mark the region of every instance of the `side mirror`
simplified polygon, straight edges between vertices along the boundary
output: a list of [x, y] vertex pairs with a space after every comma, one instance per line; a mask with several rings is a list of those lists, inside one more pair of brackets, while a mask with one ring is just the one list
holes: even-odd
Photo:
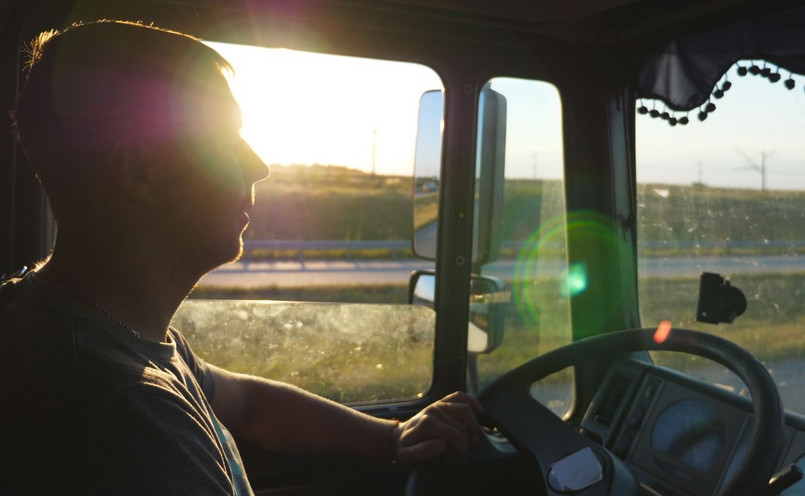
[[[488, 353], [496, 349], [502, 344], [504, 332], [504, 305], [510, 301], [511, 294], [500, 279], [486, 276], [473, 275], [471, 280], [470, 311], [468, 331], [468, 352], [477, 353]], [[409, 303], [415, 305], [422, 305], [433, 307], [435, 298], [435, 273], [431, 271], [414, 271], [411, 276], [409, 286]]]
[[[476, 164], [474, 219], [472, 257], [474, 263], [484, 264], [494, 261], [498, 257], [500, 241], [499, 229], [502, 212], [507, 108], [505, 97], [491, 89], [489, 82], [481, 90], [479, 101], [478, 134]], [[414, 226], [413, 249], [415, 254], [422, 258], [434, 260], [436, 256], [437, 229], [439, 197], [444, 100], [442, 91], [428, 91], [421, 96], [420, 103], [415, 156], [414, 207]]]
[[506, 133], [507, 104], [505, 97], [491, 89], [488, 82], [481, 91], [479, 105], [479, 114], [478, 145], [476, 163], [476, 181], [475, 185], [476, 199], [474, 210], [473, 262], [483, 264], [495, 261], [499, 255], [500, 241], [500, 228], [503, 205]]
[[440, 179], [442, 156], [442, 142], [444, 98], [441, 90], [426, 91], [420, 98], [414, 165], [413, 218], [413, 240], [412, 247], [415, 254], [422, 258], [434, 260], [436, 256]]

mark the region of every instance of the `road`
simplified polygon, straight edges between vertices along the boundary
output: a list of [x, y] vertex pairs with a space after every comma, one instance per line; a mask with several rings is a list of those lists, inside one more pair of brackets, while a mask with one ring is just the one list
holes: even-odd
[[[301, 286], [406, 284], [412, 270], [433, 268], [433, 262], [407, 259], [402, 260], [316, 260], [260, 262], [236, 262], [224, 266], [202, 278], [200, 285], [223, 287], [231, 286], [250, 287], [271, 286], [284, 287]], [[697, 276], [704, 271], [715, 272], [732, 277], [740, 274], [805, 272], [805, 257], [789, 256], [757, 256], [736, 258], [723, 257], [677, 258], [657, 258], [641, 259], [638, 265], [639, 275], [644, 276]], [[502, 260], [484, 267], [484, 274], [507, 280], [523, 277], [523, 265], [514, 260]], [[528, 276], [534, 278], [557, 278], [565, 265], [557, 260], [545, 260], [530, 268]]]

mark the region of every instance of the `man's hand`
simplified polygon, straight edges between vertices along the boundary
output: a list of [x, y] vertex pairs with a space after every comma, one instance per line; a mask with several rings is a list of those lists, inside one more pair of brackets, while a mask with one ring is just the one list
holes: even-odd
[[480, 430], [476, 415], [483, 413], [483, 409], [477, 399], [464, 393], [456, 392], [428, 406], [409, 420], [397, 425], [392, 433], [397, 461], [404, 463], [412, 463], [429, 460], [445, 452], [450, 448], [460, 460], [466, 461], [471, 446], [477, 442]]

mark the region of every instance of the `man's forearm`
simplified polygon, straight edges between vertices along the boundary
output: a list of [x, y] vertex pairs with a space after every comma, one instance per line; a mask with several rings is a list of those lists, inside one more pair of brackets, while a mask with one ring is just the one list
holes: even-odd
[[396, 422], [372, 417], [345, 406], [313, 394], [291, 385], [251, 377], [237, 376], [245, 398], [238, 425], [228, 426], [233, 433], [269, 451], [281, 453], [330, 454], [349, 454], [388, 458], [393, 458], [395, 451], [395, 439], [392, 432]]
[[479, 427], [476, 416], [484, 411], [476, 399], [463, 393], [455, 392], [431, 404], [403, 423], [375, 418], [290, 385], [249, 376], [231, 373], [210, 365], [215, 384], [212, 406], [217, 416], [236, 437], [243, 438], [268, 451], [279, 453], [356, 455], [395, 459], [407, 464], [428, 460], [452, 448], [459, 459], [467, 459], [470, 448], [479, 435]]

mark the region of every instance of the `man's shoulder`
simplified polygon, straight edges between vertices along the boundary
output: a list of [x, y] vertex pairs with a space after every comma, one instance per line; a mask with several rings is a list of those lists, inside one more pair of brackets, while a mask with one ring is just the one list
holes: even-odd
[[20, 290], [22, 282], [22, 279], [18, 278], [10, 278], [12, 279], [0, 280], [0, 319], [14, 307], [13, 303], [18, 303], [21, 297], [20, 294]]
[[[0, 446], [0, 493], [5, 477], [12, 488], [34, 489], [33, 493], [57, 492], [65, 486], [83, 494], [208, 494], [229, 494], [229, 484], [213, 431], [204, 415], [187, 402], [177, 401], [176, 396], [166, 389], [162, 377], [152, 376], [137, 384], [129, 382], [60, 412], [44, 424], [22, 418]], [[62, 477], [56, 480], [41, 479], [42, 474]]]
[[0, 285], [0, 369], [9, 367], [22, 368], [52, 359], [58, 361], [65, 356], [65, 352], [72, 346], [69, 332], [70, 320], [66, 312], [29, 296], [24, 290], [25, 279], [12, 279]]
[[24, 279], [10, 279], [0, 284], [0, 334], [4, 334], [24, 332], [30, 327], [63, 327], [70, 324], [66, 316], [70, 313], [67, 309], [54, 304], [46, 299], [36, 297], [36, 293], [30, 289], [30, 281]]
[[24, 282], [12, 281], [3, 285], [0, 306], [0, 394], [5, 398], [14, 398], [9, 404], [10, 408], [0, 408], [0, 420], [6, 425], [19, 425], [22, 432], [25, 425], [47, 425], [55, 423], [59, 412], [69, 411], [83, 395], [85, 390], [82, 384], [80, 367], [76, 357], [75, 344], [70, 329], [70, 318], [57, 309], [48, 307], [24, 295], [21, 286]]
[[[184, 339], [178, 331], [171, 329], [171, 338], [176, 346], [141, 340], [105, 321], [105, 317], [76, 303], [40, 290], [25, 279], [11, 280], [3, 285], [0, 303], [0, 393], [6, 397], [26, 399], [28, 405], [38, 405], [37, 397], [42, 397], [50, 404], [59, 404], [59, 400], [87, 402], [115, 391], [143, 388], [180, 397], [186, 396], [182, 386], [190, 378], [184, 373], [196, 375], [198, 381], [203, 382], [201, 375], [195, 373], [204, 366], [192, 353]], [[177, 353], [182, 361], [173, 360]]]
[[0, 310], [4, 307], [5, 303], [10, 300], [12, 295], [20, 280], [19, 278], [11, 278], [9, 279], [0, 279]]
[[69, 354], [74, 346], [70, 330], [72, 322], [68, 310], [51, 304], [47, 301], [33, 297], [25, 287], [27, 281], [23, 279], [12, 279], [0, 285], [0, 368], [12, 366], [16, 368], [46, 363], [50, 360], [61, 361]]
[[138, 353], [136, 349], [117, 338], [94, 319], [86, 317], [87, 312], [65, 302], [40, 294], [25, 287], [26, 280], [11, 280], [1, 287], [0, 302], [0, 393], [23, 399], [20, 404], [37, 405], [36, 397], [41, 397], [51, 405], [66, 402], [85, 401], [114, 390], [147, 386], [168, 387], [169, 381], [158, 373], [146, 373], [151, 363], [148, 358]]

